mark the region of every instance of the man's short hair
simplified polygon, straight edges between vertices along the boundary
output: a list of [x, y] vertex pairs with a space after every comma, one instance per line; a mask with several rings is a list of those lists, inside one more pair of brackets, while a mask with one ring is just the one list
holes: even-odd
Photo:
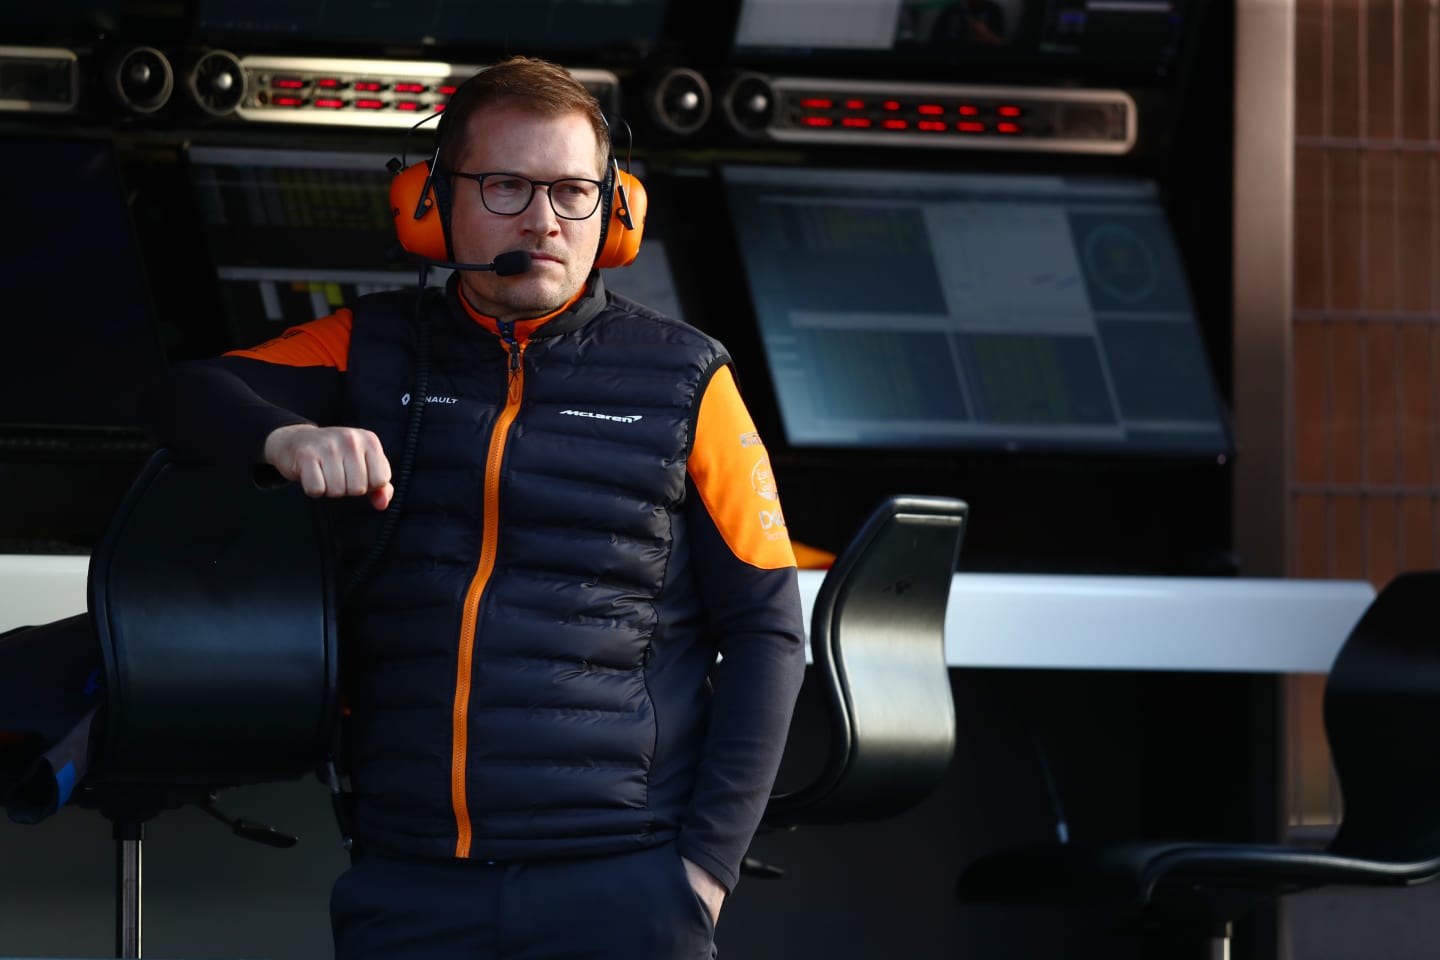
[[458, 173], [469, 143], [469, 124], [475, 113], [494, 106], [515, 106], [543, 117], [556, 117], [576, 113], [586, 115], [596, 136], [599, 165], [603, 171], [610, 155], [609, 128], [596, 98], [563, 67], [539, 58], [514, 56], [482, 70], [463, 83], [447, 103], [441, 121], [439, 152], [439, 165], [444, 170]]

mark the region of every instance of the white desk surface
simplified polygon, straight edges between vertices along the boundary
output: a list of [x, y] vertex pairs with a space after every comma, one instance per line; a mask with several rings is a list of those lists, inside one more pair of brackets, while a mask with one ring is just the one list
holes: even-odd
[[89, 557], [73, 555], [47, 555], [0, 554], [0, 632], [22, 625], [38, 625], [84, 612], [87, 608], [86, 588]]
[[[1326, 673], [1347, 634], [1374, 597], [1374, 587], [1364, 581], [956, 573], [953, 581], [946, 622], [947, 662], [960, 667]], [[0, 555], [0, 629], [55, 620], [85, 611], [88, 556]], [[800, 571], [801, 596], [807, 612], [812, 608], [824, 571]]]
[[[946, 652], [949, 665], [969, 667], [1251, 672], [1270, 673], [1327, 673], [1341, 645], [1376, 593], [1370, 582], [1269, 579], [957, 573], [953, 580], [946, 617]], [[800, 571], [800, 587], [805, 610], [812, 609], [824, 571]]]

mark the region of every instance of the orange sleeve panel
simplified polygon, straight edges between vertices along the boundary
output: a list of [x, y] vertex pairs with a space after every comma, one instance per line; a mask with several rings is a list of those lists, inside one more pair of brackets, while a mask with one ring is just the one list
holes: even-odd
[[346, 369], [353, 314], [349, 308], [342, 308], [333, 314], [286, 330], [279, 336], [251, 348], [226, 352], [225, 356], [242, 357], [285, 366], [304, 367], [320, 366], [333, 368], [343, 373]]
[[688, 464], [689, 474], [709, 515], [736, 559], [762, 569], [792, 568], [796, 564], [768, 455], [740, 396], [731, 370], [727, 365], [714, 372], [701, 402], [694, 443]]

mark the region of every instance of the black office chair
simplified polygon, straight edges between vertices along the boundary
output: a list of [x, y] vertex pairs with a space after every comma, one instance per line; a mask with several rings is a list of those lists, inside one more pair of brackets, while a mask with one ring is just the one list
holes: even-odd
[[[945, 651], [944, 628], [947, 605], [968, 511], [966, 502], [947, 498], [896, 495], [878, 506], [826, 573], [813, 608], [810, 635], [813, 665], [806, 683], [818, 684], [825, 708], [828, 749], [819, 770], [801, 786], [772, 794], [762, 821], [762, 830], [883, 819], [899, 814], [933, 792], [947, 772], [955, 747], [955, 715]], [[782, 870], [747, 857], [741, 871], [752, 876], [776, 876]]]
[[961, 901], [1020, 904], [1127, 903], [1139, 908], [1143, 917], [1194, 935], [1195, 956], [1227, 957], [1234, 923], [1256, 906], [1286, 894], [1325, 885], [1410, 886], [1440, 877], [1440, 751], [1435, 744], [1440, 725], [1440, 571], [1402, 574], [1382, 590], [1348, 636], [1329, 673], [1324, 690], [1324, 724], [1343, 799], [1343, 816], [1337, 832], [1324, 849], [1280, 845], [1134, 841], [1100, 845], [1055, 845], [997, 852], [977, 859], [961, 873], [957, 890]]
[[271, 489], [257, 487], [251, 472], [180, 462], [161, 449], [149, 461], [118, 508], [90, 559], [87, 603], [104, 659], [104, 696], [91, 739], [90, 771], [74, 802], [98, 810], [114, 823], [117, 843], [117, 957], [140, 956], [140, 865], [143, 824], [164, 810], [192, 802], [226, 822], [241, 836], [284, 847], [295, 839], [264, 826], [225, 816], [213, 803], [218, 791], [234, 786], [295, 779], [318, 770], [331, 749], [338, 694], [337, 633], [332, 555], [319, 509], [294, 485]]

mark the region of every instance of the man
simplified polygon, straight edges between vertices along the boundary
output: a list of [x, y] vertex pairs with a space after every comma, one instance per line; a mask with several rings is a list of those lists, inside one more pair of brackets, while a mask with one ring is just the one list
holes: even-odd
[[[346, 558], [367, 558], [388, 512], [400, 510], [391, 538], [346, 612], [347, 766], [353, 783], [355, 859], [332, 893], [332, 919], [338, 958], [711, 957], [715, 920], [764, 809], [803, 672], [803, 627], [794, 564], [766, 458], [718, 341], [607, 291], [595, 265], [608, 213], [609, 131], [593, 97], [559, 66], [517, 57], [480, 72], [453, 95], [444, 114], [434, 181], [453, 261], [482, 265], [521, 250], [531, 258], [524, 272], [456, 271], [441, 302], [416, 304], [418, 292], [378, 294], [258, 347], [174, 370], [154, 409], [154, 437], [176, 451], [239, 464], [261, 461], [314, 496], [335, 498]], [[410, 403], [424, 400], [422, 428], [409, 425]], [[413, 470], [396, 456], [413, 443]]]

